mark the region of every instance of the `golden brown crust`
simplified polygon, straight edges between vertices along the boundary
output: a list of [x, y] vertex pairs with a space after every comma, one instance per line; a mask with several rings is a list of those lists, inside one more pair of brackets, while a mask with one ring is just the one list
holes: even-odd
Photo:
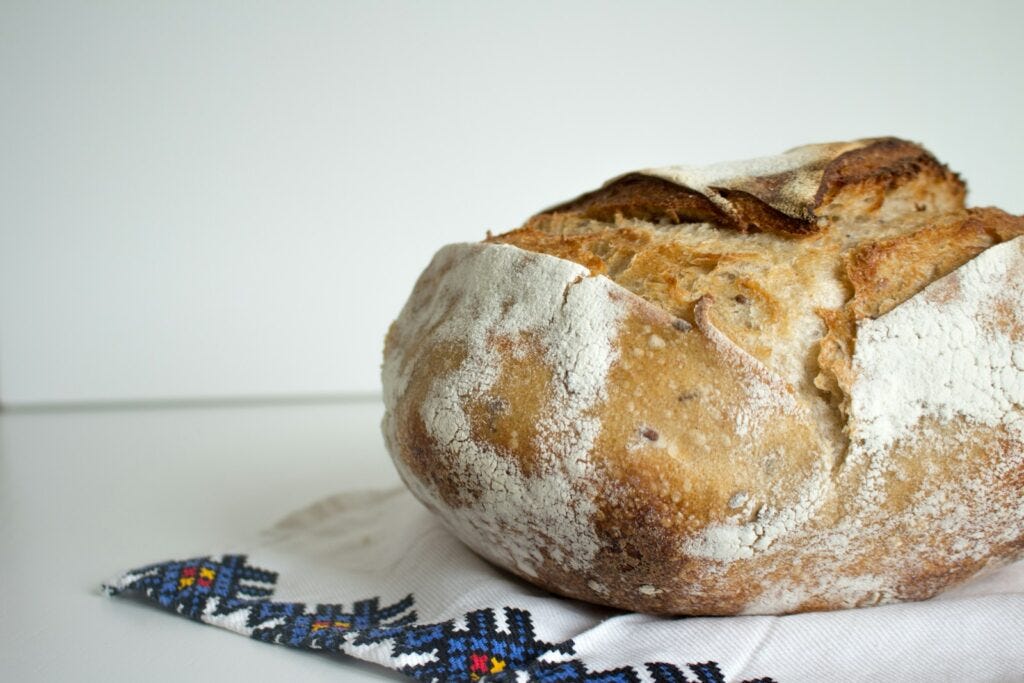
[[[961, 203], [966, 189], [960, 178], [919, 145], [895, 138], [881, 138], [792, 149], [793, 163], [777, 164], [736, 165], [707, 177], [682, 169], [655, 169], [627, 174], [575, 199], [546, 210], [539, 215], [571, 214], [581, 218], [610, 222], [618, 216], [656, 223], [710, 223], [742, 231], [767, 231], [785, 235], [800, 236], [815, 233], [823, 227], [820, 220], [844, 194], [873, 195], [877, 204], [899, 187], [918, 181], [933, 189], [939, 187]], [[927, 197], [921, 196], [916, 206], [928, 208]]]
[[993, 245], [1024, 234], [1024, 220], [994, 208], [982, 208], [945, 216], [924, 228], [894, 238], [865, 242], [844, 255], [846, 275], [853, 286], [856, 318], [876, 317], [885, 313], [923, 289], [926, 285], [954, 270]]
[[831, 202], [842, 192], [851, 189], [863, 192], [867, 186], [881, 187], [884, 192], [890, 192], [900, 185], [922, 175], [928, 175], [940, 182], [948, 183], [962, 198], [965, 188], [960, 178], [921, 146], [910, 142], [891, 137], [877, 139], [862, 147], [840, 154], [825, 167], [820, 185], [815, 193], [813, 205], [815, 209]]
[[[679, 224], [649, 211], [671, 200], [640, 180], [607, 196], [628, 209], [587, 215], [585, 205], [537, 216], [517, 231], [440, 251], [389, 334], [385, 351], [386, 439], [404, 481], [482, 556], [555, 593], [624, 608], [666, 614], [786, 613], [922, 599], [1024, 549], [1024, 410], [1013, 397], [1024, 385], [1024, 239], [1024, 220], [995, 209], [963, 209], [960, 181], [917, 146], [885, 140], [832, 146], [813, 197], [819, 214], [815, 231], [802, 237], [703, 223]], [[900, 338], [916, 322], [935, 325], [935, 373], [951, 382], [953, 403], [923, 412], [901, 431], [875, 419], [863, 404], [886, 396], [886, 380], [869, 363], [903, 361]], [[968, 331], [982, 370], [953, 371]], [[925, 402], [933, 386], [912, 371], [904, 379], [921, 384]], [[672, 210], [679, 219], [692, 198], [680, 193]]]
[[546, 210], [543, 214], [573, 213], [585, 218], [601, 221], [614, 221], [617, 216], [639, 219], [655, 223], [664, 221], [675, 224], [686, 223], [716, 223], [732, 226], [732, 220], [703, 194], [664, 179], [633, 173], [622, 177], [599, 189], [585, 194], [573, 200]]

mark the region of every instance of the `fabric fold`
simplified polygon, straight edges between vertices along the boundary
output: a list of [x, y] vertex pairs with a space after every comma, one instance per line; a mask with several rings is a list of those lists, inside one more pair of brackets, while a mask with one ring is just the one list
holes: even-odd
[[832, 680], [874, 680], [881, 676], [904, 681], [947, 679], [1004, 681], [1024, 679], [1024, 647], [1018, 636], [1024, 626], [1024, 565], [1018, 563], [991, 573], [929, 602], [777, 617], [667, 618], [614, 611], [550, 595], [486, 563], [466, 548], [403, 489], [339, 494], [292, 514], [263, 534], [260, 545], [248, 551], [156, 563], [122, 573], [104, 586], [109, 595], [133, 594], [179, 615], [262, 641], [300, 649], [340, 652], [424, 681], [511, 681], [637, 683], [755, 683]]

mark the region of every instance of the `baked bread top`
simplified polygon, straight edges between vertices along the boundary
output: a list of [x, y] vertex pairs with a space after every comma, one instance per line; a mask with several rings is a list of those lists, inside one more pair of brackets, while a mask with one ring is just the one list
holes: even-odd
[[519, 229], [487, 239], [577, 262], [594, 274], [601, 274], [676, 317], [694, 324], [696, 304], [706, 296], [717, 328], [746, 351], [805, 393], [824, 388], [842, 402], [840, 378], [844, 373], [857, 320], [881, 315], [992, 246], [1024, 233], [1024, 220], [996, 209], [965, 209], [966, 186], [963, 181], [918, 144], [892, 138], [875, 138], [851, 142], [807, 145], [777, 156], [698, 168], [676, 166], [634, 172], [609, 181], [601, 188], [538, 214]]
[[890, 137], [801, 146], [780, 155], [700, 167], [674, 166], [642, 170], [614, 178], [599, 189], [545, 211], [544, 214], [570, 213], [597, 220], [613, 220], [618, 216], [643, 219], [658, 223], [710, 223], [743, 231], [768, 231], [799, 236], [821, 230], [834, 215], [869, 212], [880, 217], [929, 209], [942, 211], [962, 207], [967, 188], [959, 178], [918, 144]]
[[573, 597], [644, 611], [692, 614], [781, 613], [923, 598], [1021, 550], [1024, 533], [1024, 220], [995, 209], [966, 209], [964, 183], [920, 146], [890, 138], [802, 147], [777, 157], [699, 169], [676, 167], [631, 173], [532, 218], [521, 228], [478, 244], [446, 246], [434, 258], [387, 337], [384, 368], [386, 441], [404, 480], [471, 548], [532, 582]]

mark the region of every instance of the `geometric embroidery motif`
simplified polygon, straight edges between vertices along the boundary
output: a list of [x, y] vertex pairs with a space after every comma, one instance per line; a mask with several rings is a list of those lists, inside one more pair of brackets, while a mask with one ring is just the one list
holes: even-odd
[[[153, 564], [127, 573], [105, 590], [112, 595], [124, 592], [140, 594], [164, 608], [192, 619], [229, 628], [259, 640], [297, 648], [355, 653], [373, 651], [374, 659], [418, 680], [444, 682], [481, 681], [491, 683], [534, 681], [541, 683], [640, 683], [640, 674], [631, 666], [592, 672], [577, 657], [573, 640], [551, 643], [537, 639], [529, 611], [506, 606], [499, 615], [491, 607], [470, 612], [461, 619], [429, 624], [418, 624], [412, 595], [382, 608], [378, 598], [357, 601], [347, 608], [342, 605], [271, 601], [278, 574], [247, 565], [245, 555], [227, 555]], [[711, 661], [682, 666], [661, 662], [645, 663], [647, 678], [658, 683], [728, 683], [718, 664]], [[770, 677], [740, 683], [776, 683]]]

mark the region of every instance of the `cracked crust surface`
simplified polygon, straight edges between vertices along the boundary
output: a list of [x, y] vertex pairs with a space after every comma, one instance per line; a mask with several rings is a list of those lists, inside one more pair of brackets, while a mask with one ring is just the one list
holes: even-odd
[[[994, 209], [966, 209], [963, 183], [920, 146], [885, 138], [798, 148], [782, 157], [704, 169], [676, 167], [628, 174], [481, 244], [446, 247], [425, 272], [387, 338], [384, 369], [386, 441], [404, 480], [470, 547], [501, 566], [559, 594], [629, 609], [670, 614], [788, 613], [923, 598], [1019, 552], [1024, 542], [1024, 310], [1024, 220]], [[872, 410], [889, 392], [904, 401], [888, 413]], [[943, 359], [937, 368], [914, 361], [916, 347]], [[890, 390], [874, 369], [889, 365], [899, 383]]]

